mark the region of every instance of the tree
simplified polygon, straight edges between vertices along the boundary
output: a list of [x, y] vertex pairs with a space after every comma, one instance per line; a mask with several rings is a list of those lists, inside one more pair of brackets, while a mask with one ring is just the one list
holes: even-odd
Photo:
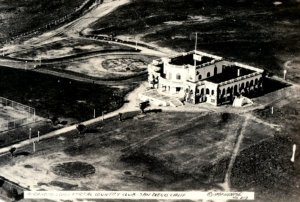
[[80, 124], [76, 126], [77, 131], [78, 129], [79, 134], [82, 134], [86, 131], [87, 127], [85, 125], [81, 124]]
[[10, 152], [12, 157], [14, 157], [14, 152], [17, 150], [15, 149], [17, 148], [13, 147], [8, 151]]
[[145, 111], [144, 111], [149, 105], [150, 107], [150, 102], [148, 101], [144, 101], [146, 102], [141, 102], [139, 106], [140, 106], [141, 113], [143, 113], [144, 115]]

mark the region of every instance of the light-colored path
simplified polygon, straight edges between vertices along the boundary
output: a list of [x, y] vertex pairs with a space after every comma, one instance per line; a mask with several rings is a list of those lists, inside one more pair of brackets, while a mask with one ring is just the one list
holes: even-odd
[[225, 177], [224, 182], [222, 185], [224, 191], [230, 191], [231, 183], [231, 176], [233, 167], [237, 156], [238, 156], [240, 149], [241, 144], [243, 140], [245, 131], [248, 124], [248, 121], [250, 117], [250, 115], [246, 115], [245, 118], [244, 122], [241, 129], [240, 133], [238, 136], [237, 141], [233, 150], [230, 161], [228, 167]]
[[46, 43], [50, 40], [51, 41], [53, 37], [58, 35], [62, 33], [67, 35], [68, 36], [72, 37], [73, 36], [78, 36], [79, 32], [80, 32], [91, 24], [98, 20], [102, 17], [112, 12], [117, 9], [117, 8], [130, 2], [129, 0], [104, 0], [104, 2], [88, 12], [84, 15], [73, 21], [55, 30], [44, 33], [44, 34], [27, 41], [25, 44], [29, 44], [27, 45]]

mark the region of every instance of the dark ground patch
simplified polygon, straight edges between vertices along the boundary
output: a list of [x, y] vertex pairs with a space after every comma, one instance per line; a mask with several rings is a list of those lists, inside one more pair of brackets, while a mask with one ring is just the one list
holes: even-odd
[[74, 185], [69, 183], [58, 181], [51, 181], [49, 184], [53, 186], [57, 186], [58, 187], [63, 188], [63, 190], [73, 190], [79, 187], [77, 186], [79, 185]]
[[[67, 163], [63, 163], [59, 164], [52, 168], [52, 170], [56, 175], [65, 177], [74, 178], [81, 178], [86, 177], [95, 173], [95, 167], [90, 164], [83, 162], [65, 162]], [[60, 185], [58, 186], [61, 186], [61, 182]]]
[[82, 4], [86, 0], [63, 0], [65, 1], [55, 0], [51, 1], [45, 0], [28, 0], [24, 1], [14, 0], [2, 0], [1, 3], [0, 14], [5, 15], [2, 18], [0, 23], [1, 27], [0, 37], [0, 41], [4, 41], [13, 36], [38, 28], [47, 24], [51, 21], [62, 17], [70, 13], [74, 9]]
[[18, 70], [1, 67], [0, 72], [0, 95], [7, 98], [35, 108], [37, 115], [47, 118], [56, 117], [74, 118], [80, 121], [89, 119], [93, 117], [94, 108], [99, 115], [102, 111], [111, 112], [123, 105], [123, 97], [138, 84], [127, 83], [124, 89], [119, 89], [103, 85], [98, 85], [74, 81], [69, 79], [59, 78], [54, 76], [28, 71]]
[[297, 201], [300, 192], [298, 179], [299, 175], [294, 168], [294, 164], [290, 162], [292, 143], [285, 138], [276, 138], [264, 141], [261, 143], [253, 146], [241, 152], [237, 158], [232, 173], [232, 182], [233, 188], [240, 190], [250, 190], [255, 191], [257, 197], [256, 200], [261, 201]]

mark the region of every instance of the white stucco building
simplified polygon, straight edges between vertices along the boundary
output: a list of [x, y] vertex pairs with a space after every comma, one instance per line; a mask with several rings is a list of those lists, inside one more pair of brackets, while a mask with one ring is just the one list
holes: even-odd
[[235, 96], [240, 95], [248, 95], [256, 92], [262, 89], [263, 85], [263, 70], [261, 69], [235, 62], [227, 61], [221, 57], [209, 54], [199, 51], [192, 51], [168, 58], [162, 58], [154, 61], [148, 65], [149, 83], [150, 87], [156, 89], [159, 94], [178, 98], [179, 100], [196, 104], [197, 103], [206, 102], [215, 105], [219, 105], [228, 102], [232, 102]]

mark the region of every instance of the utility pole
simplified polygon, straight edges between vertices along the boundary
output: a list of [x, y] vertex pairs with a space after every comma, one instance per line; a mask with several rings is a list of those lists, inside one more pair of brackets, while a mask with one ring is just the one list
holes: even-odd
[[[195, 45], [195, 53], [196, 55], [197, 45], [197, 32], [196, 32]], [[196, 58], [194, 58], [194, 65], [196, 68]]]
[[297, 144], [293, 144], [293, 153], [291, 158], [291, 162], [293, 162], [294, 164], [295, 159], [296, 145]]
[[283, 73], [284, 73], [284, 80], [286, 80], [286, 78], [287, 70], [285, 69]]
[[32, 129], [30, 127], [29, 129], [29, 139], [31, 139], [31, 133]]
[[37, 152], [36, 151], [36, 148], [35, 141], [33, 141], [33, 153]]
[[104, 121], [104, 115], [105, 111], [102, 111], [102, 121]]
[[135, 50], [137, 50], [137, 39], [135, 37]]
[[271, 109], [271, 113], [273, 116], [274, 111], [274, 107], [272, 105]]
[[37, 140], [39, 143], [40, 139], [40, 131], [38, 131], [38, 140]]
[[196, 32], [195, 45], [195, 52], [197, 49], [197, 32]]
[[35, 108], [34, 110], [34, 114], [33, 117], [34, 115], [33, 119], [34, 117], [34, 122], [36, 122], [36, 117]]

